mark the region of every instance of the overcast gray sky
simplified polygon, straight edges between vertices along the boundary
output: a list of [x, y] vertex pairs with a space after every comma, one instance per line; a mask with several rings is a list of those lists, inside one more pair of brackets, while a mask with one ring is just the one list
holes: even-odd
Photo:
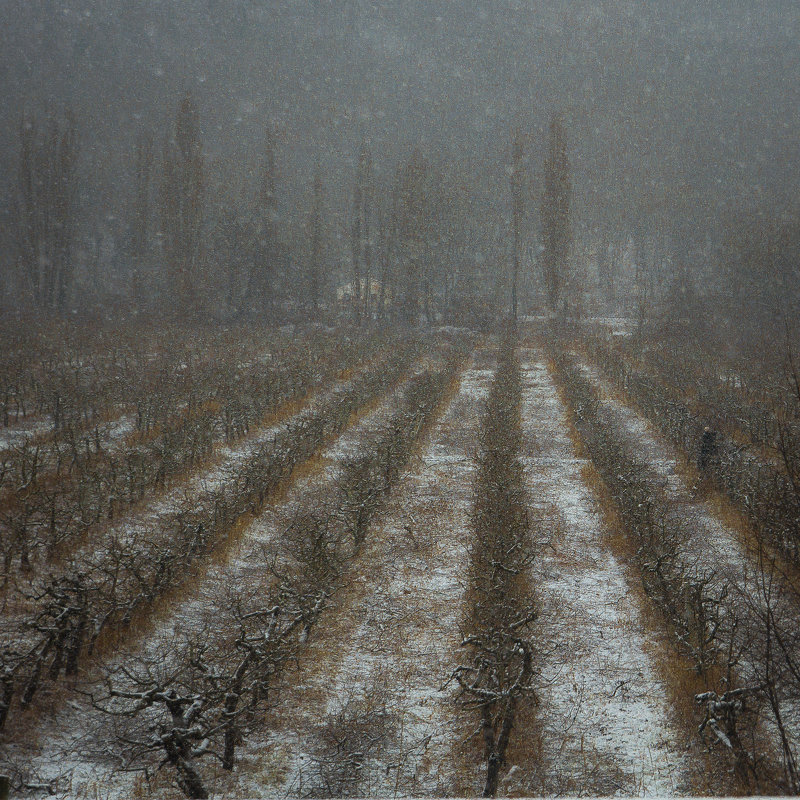
[[800, 3], [792, 2], [685, 2], [681, 0], [562, 2], [482, 0], [340, 0], [180, 0], [5, 0], [0, 6], [0, 90], [6, 102], [0, 138], [7, 170], [13, 165], [21, 109], [72, 105], [79, 119], [85, 167], [110, 202], [135, 130], [147, 125], [162, 137], [183, 91], [192, 90], [200, 107], [208, 156], [233, 172], [254, 162], [267, 123], [277, 126], [285, 197], [306, 187], [316, 158], [322, 160], [330, 185], [349, 174], [362, 136], [372, 139], [377, 168], [392, 171], [396, 158], [420, 143], [433, 161], [459, 159], [479, 177], [476, 193], [492, 193], [514, 123], [530, 131], [531, 170], [540, 169], [545, 127], [552, 111], [563, 110], [567, 121], [577, 203], [583, 219], [635, 226], [664, 203], [716, 221], [720, 210], [760, 202], [789, 204], [797, 193], [800, 120]]

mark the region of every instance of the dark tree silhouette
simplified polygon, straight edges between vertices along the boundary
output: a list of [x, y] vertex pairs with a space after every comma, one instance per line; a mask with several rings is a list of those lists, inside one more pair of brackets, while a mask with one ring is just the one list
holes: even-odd
[[518, 289], [520, 238], [520, 232], [524, 211], [524, 176], [523, 169], [524, 147], [521, 133], [519, 129], [515, 129], [512, 135], [511, 189], [512, 209], [513, 251], [512, 285], [511, 290], [512, 316], [516, 320], [518, 316]]
[[[373, 201], [372, 155], [366, 143], [362, 142], [354, 186], [351, 225], [352, 277], [352, 298], [355, 323], [360, 324], [364, 312], [369, 313], [370, 297], [369, 286], [372, 257], [371, 245]], [[362, 285], [364, 289], [362, 298]]]
[[308, 273], [308, 301], [315, 314], [318, 312], [321, 298], [322, 265], [323, 259], [322, 220], [323, 187], [320, 167], [317, 166], [314, 179], [312, 205], [308, 233], [310, 244], [310, 253]]
[[131, 227], [132, 284], [131, 288], [134, 300], [137, 304], [141, 304], [143, 287], [143, 272], [149, 245], [149, 226], [151, 211], [151, 188], [153, 168], [154, 147], [153, 134], [149, 131], [143, 131], [137, 136], [134, 153], [134, 175], [133, 208]]
[[[428, 165], [420, 150], [415, 149], [400, 175], [397, 212], [398, 232], [403, 258], [402, 314], [407, 321], [417, 321], [420, 311], [420, 296], [424, 288], [423, 283], [426, 270], [424, 262], [427, 240], [427, 231], [429, 223], [429, 207], [427, 191]], [[422, 299], [427, 303], [427, 296]]]
[[75, 118], [68, 110], [61, 121], [51, 113], [46, 128], [40, 136], [34, 118], [23, 118], [20, 130], [21, 148], [18, 177], [13, 210], [13, 223], [17, 263], [21, 277], [31, 294], [35, 305], [41, 309], [55, 309], [63, 313], [73, 282], [74, 266], [72, 248], [75, 231], [76, 168], [78, 147]]
[[173, 138], [167, 141], [164, 150], [161, 196], [161, 229], [164, 252], [174, 301], [180, 314], [196, 311], [202, 243], [202, 229], [205, 195], [204, 167], [199, 127], [199, 114], [191, 95], [187, 94], [181, 102], [175, 121]]
[[262, 163], [260, 184], [257, 199], [257, 208], [253, 225], [253, 251], [251, 268], [248, 280], [247, 298], [265, 313], [275, 314], [276, 300], [279, 293], [278, 280], [278, 259], [279, 255], [278, 228], [277, 169], [276, 163], [275, 148], [276, 141], [274, 132], [268, 128], [266, 132], [264, 154]]
[[552, 310], [556, 310], [560, 303], [564, 307], [566, 299], [563, 295], [566, 282], [571, 235], [569, 213], [572, 190], [565, 129], [560, 116], [553, 116], [550, 125], [548, 151], [545, 163], [544, 180], [544, 192], [541, 208], [542, 232], [544, 249], [542, 267], [548, 305]]

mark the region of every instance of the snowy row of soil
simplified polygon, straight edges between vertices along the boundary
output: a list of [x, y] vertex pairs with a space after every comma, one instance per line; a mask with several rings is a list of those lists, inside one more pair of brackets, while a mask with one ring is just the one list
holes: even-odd
[[570, 438], [568, 418], [540, 351], [526, 349], [523, 353], [523, 426], [529, 491], [536, 517], [549, 521], [550, 533], [539, 543], [535, 574], [542, 605], [537, 639], [541, 652], [539, 727], [539, 764], [527, 775], [519, 774], [512, 783], [515, 793], [531, 794], [668, 795], [686, 791], [686, 770], [680, 736], [672, 722], [665, 690], [654, 666], [637, 605], [629, 590], [624, 567], [613, 555], [606, 544], [602, 516], [585, 479], [586, 459], [578, 455]]
[[[169, 610], [167, 618], [140, 644], [107, 662], [101, 671], [113, 688], [110, 695], [97, 680], [82, 687], [96, 698], [102, 695], [110, 717], [100, 714], [86, 701], [76, 702], [66, 717], [57, 717], [40, 731], [41, 752], [32, 759], [30, 744], [20, 743], [10, 754], [27, 782], [66, 780], [75, 796], [92, 796], [99, 786], [118, 785], [119, 796], [126, 796], [145, 780], [119, 771], [123, 761], [138, 769], [158, 761], [156, 752], [147, 757], [154, 732], [158, 743], [170, 734], [175, 742], [184, 735], [174, 726], [165, 734], [157, 700], [150, 694], [153, 708], [125, 717], [143, 698], [127, 704], [122, 695], [148, 681], [167, 686], [185, 697], [202, 695], [203, 701], [182, 704], [183, 722], [195, 707], [194, 729], [219, 712], [219, 725], [206, 731], [210, 740], [224, 739], [224, 748], [240, 751], [239, 736], [261, 728], [259, 704], [273, 699], [271, 685], [288, 661], [303, 651], [313, 626], [329, 604], [338, 605], [339, 580], [354, 559], [358, 562], [369, 519], [377, 508], [446, 386], [459, 357], [457, 350], [445, 358], [436, 355], [428, 368], [419, 367], [414, 376], [324, 451], [309, 474], [296, 482], [289, 494], [252, 521], [241, 534], [239, 546], [228, 550], [224, 564], [215, 564], [205, 571], [185, 602]], [[189, 796], [206, 796], [198, 787], [206, 780], [223, 780], [191, 762], [202, 760], [203, 742], [188, 735], [193, 745], [172, 762], [174, 770], [155, 791], [164, 791], [174, 775]], [[246, 679], [238, 684], [242, 709], [231, 708], [232, 683], [219, 699], [218, 684], [228, 660], [244, 653]], [[251, 635], [250, 622], [270, 621], [271, 644]], [[134, 740], [140, 744], [127, 752], [122, 742]], [[64, 755], [70, 755], [68, 775], [64, 771]], [[31, 759], [30, 770], [20, 767], [24, 759]], [[76, 751], [87, 752], [88, 758], [75, 759]], [[243, 762], [252, 746], [248, 735]]]
[[414, 349], [403, 349], [387, 359], [368, 366], [351, 379], [321, 393], [297, 414], [256, 434], [237, 446], [223, 448], [218, 462], [146, 507], [142, 512], [100, 531], [55, 572], [31, 576], [28, 583], [8, 591], [3, 626], [6, 639], [3, 650], [6, 714], [15, 695], [23, 708], [28, 706], [46, 679], [56, 681], [63, 670], [68, 677], [77, 673], [80, 661], [92, 652], [99, 638], [111, 631], [115, 637], [166, 592], [174, 591], [191, 569], [224, 540], [246, 514], [257, 511], [270, 494], [325, 443], [344, 430], [353, 414], [389, 389], [407, 369]]
[[[577, 422], [631, 539], [642, 586], [657, 605], [679, 653], [689, 660], [696, 676], [694, 686], [674, 682], [680, 691], [696, 693], [698, 702], [696, 721], [718, 744], [722, 764], [730, 762], [734, 773], [731, 789], [777, 792], [794, 784], [791, 766], [799, 739], [797, 689], [792, 673], [797, 663], [797, 598], [789, 583], [781, 579], [770, 562], [748, 552], [738, 532], [722, 523], [711, 511], [706, 501], [685, 485], [675, 452], [655, 435], [645, 420], [618, 399], [594, 368], [562, 358], [560, 368], [578, 414]], [[686, 705], [690, 698], [677, 696], [674, 701]]]
[[318, 631], [298, 669], [291, 674], [270, 714], [271, 734], [260, 743], [257, 752], [270, 754], [251, 777], [275, 796], [361, 794], [372, 796], [445, 795], [453, 791], [453, 750], [460, 733], [449, 691], [442, 687], [455, 664], [454, 656], [460, 641], [458, 622], [467, 558], [467, 530], [471, 494], [472, 452], [478, 432], [479, 413], [493, 369], [483, 356], [468, 367], [447, 410], [432, 428], [424, 445], [372, 529], [358, 567], [353, 571], [337, 617]]

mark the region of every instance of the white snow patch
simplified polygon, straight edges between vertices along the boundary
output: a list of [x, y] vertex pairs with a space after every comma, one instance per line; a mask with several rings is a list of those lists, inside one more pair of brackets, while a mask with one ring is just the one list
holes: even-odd
[[[363, 559], [369, 566], [346, 625], [346, 644], [325, 670], [307, 676], [301, 688], [286, 698], [286, 726], [272, 732], [269, 743], [291, 740], [293, 754], [287, 775], [274, 789], [279, 794], [306, 792], [319, 777], [319, 735], [328, 715], [339, 713], [348, 701], [380, 696], [390, 714], [391, 735], [382, 751], [371, 754], [360, 771], [359, 788], [371, 796], [416, 795], [440, 795], [453, 785], [448, 769], [449, 758], [458, 730], [450, 690], [442, 687], [452, 670], [459, 641], [458, 622], [465, 575], [473, 464], [470, 453], [478, 432], [480, 409], [487, 394], [492, 370], [470, 368], [463, 374], [459, 389], [444, 416], [434, 427], [414, 469], [405, 475], [380, 519]], [[324, 632], [314, 645], [324, 659], [338, 643], [325, 640]]]
[[670, 725], [666, 691], [647, 652], [639, 611], [630, 599], [622, 567], [604, 545], [601, 517], [580, 473], [584, 461], [576, 456], [568, 431], [567, 417], [550, 376], [535, 351], [523, 351], [523, 428], [525, 439], [528, 488], [534, 504], [554, 504], [563, 524], [552, 541], [541, 549], [536, 565], [543, 608], [540, 619], [542, 645], [548, 652], [542, 663], [539, 717], [542, 723], [545, 770], [533, 792], [580, 794], [675, 795], [684, 774], [683, 758]]

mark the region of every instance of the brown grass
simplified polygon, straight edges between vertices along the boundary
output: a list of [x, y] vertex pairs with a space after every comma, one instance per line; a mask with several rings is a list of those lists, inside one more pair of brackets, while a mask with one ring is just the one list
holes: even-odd
[[[142, 605], [132, 616], [128, 626], [106, 627], [97, 639], [91, 660], [87, 661], [83, 670], [90, 680], [96, 680], [99, 666], [118, 649], [135, 647], [153, 633], [157, 626], [169, 617], [174, 607], [195, 593], [205, 578], [210, 567], [224, 562], [232, 550], [241, 543], [243, 533], [257, 515], [249, 512], [242, 515], [215, 541], [202, 561], [192, 564], [184, 575], [178, 578], [172, 588], [161, 594], [151, 603]], [[5, 731], [11, 740], [26, 735], [43, 714], [61, 706], [69, 696], [68, 689], [75, 681], [58, 682], [54, 685], [45, 680], [29, 708], [10, 716]], [[320, 452], [337, 437], [329, 437], [310, 458], [295, 467], [291, 474], [267, 496], [261, 508], [283, 502], [289, 491], [299, 480], [311, 478], [323, 470], [325, 463]], [[351, 414], [346, 427], [350, 427], [373, 410], [406, 379], [408, 373], [403, 373], [385, 394], [376, 397]], [[287, 418], [304, 406], [306, 401], [297, 400], [281, 408], [281, 418]], [[155, 499], [151, 497], [142, 503], [152, 503]]]
[[[694, 701], [695, 695], [709, 688], [687, 655], [681, 651], [675, 642], [671, 625], [657, 605], [646, 594], [635, 563], [636, 545], [627, 531], [612, 497], [599, 473], [589, 458], [576, 424], [574, 411], [568, 402], [560, 382], [555, 382], [560, 400], [567, 411], [567, 432], [576, 450], [586, 461], [581, 470], [583, 479], [594, 497], [601, 514], [604, 531], [603, 540], [621, 564], [623, 575], [643, 625], [647, 650], [658, 674], [669, 694], [672, 725], [681, 745], [694, 756], [689, 762], [688, 778], [692, 792], [698, 794], [724, 794], [741, 795], [746, 793], [747, 787], [738, 784], [732, 776], [722, 771], [719, 763], [697, 737], [697, 727], [700, 721]], [[552, 360], [548, 360], [548, 368], [552, 376], [557, 375]]]

